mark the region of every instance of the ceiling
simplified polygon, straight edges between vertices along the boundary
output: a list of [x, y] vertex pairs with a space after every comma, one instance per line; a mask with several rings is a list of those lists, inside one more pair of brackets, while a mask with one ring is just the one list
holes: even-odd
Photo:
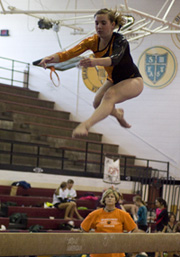
[[156, 33], [180, 33], [180, 26], [177, 22], [169, 20], [169, 15], [174, 8], [176, 8], [178, 0], [158, 0], [160, 1], [153, 0], [148, 3], [156, 3], [157, 7], [157, 13], [152, 13], [151, 11], [150, 4], [147, 9], [148, 0], [139, 0], [135, 1], [131, 0], [123, 0], [119, 1], [115, 0], [109, 1], [102, 0], [96, 1], [68, 0], [64, 1], [52, 0], [51, 1], [45, 0], [7, 0], [0, 0], [0, 15], [27, 15], [39, 20], [51, 23], [54, 30], [58, 32], [60, 27], [64, 26], [72, 29], [76, 33], [80, 33], [85, 35], [85, 37], [90, 34], [94, 33], [94, 22], [93, 15], [98, 9], [106, 7], [111, 8], [110, 4], [114, 6], [113, 8], [117, 8], [117, 11], [122, 13], [126, 19], [126, 24], [121, 31], [122, 34], [126, 35], [129, 41], [134, 41]]

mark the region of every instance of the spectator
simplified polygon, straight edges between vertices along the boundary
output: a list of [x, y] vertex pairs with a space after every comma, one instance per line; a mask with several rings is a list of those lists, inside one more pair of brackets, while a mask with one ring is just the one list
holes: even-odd
[[126, 211], [123, 205], [123, 194], [119, 192], [118, 191], [119, 199], [119, 200], [117, 204], [116, 203], [116, 208], [118, 208], [124, 211]]
[[67, 182], [67, 189], [66, 187], [67, 198], [70, 200], [74, 200], [77, 196], [76, 190], [73, 188], [74, 182], [72, 179], [69, 179]]
[[59, 187], [58, 187], [53, 195], [53, 204], [56, 208], [61, 209], [59, 210], [65, 209], [65, 212], [64, 219], [71, 220], [73, 219], [74, 213], [76, 214], [78, 219], [83, 220], [83, 219], [80, 214], [79, 215], [76, 205], [77, 204], [73, 201], [69, 201], [67, 197], [67, 191], [66, 193], [67, 184], [66, 182], [62, 182]]
[[[155, 204], [157, 208], [156, 211], [156, 219], [155, 217], [156, 225], [156, 232], [165, 232], [167, 228], [168, 221], [168, 217], [167, 206], [166, 201], [160, 197], [159, 197], [155, 200]], [[159, 256], [159, 252], [156, 252], [155, 255], [155, 257], [157, 257]], [[160, 252], [160, 257], [163, 257], [163, 252]]]
[[169, 216], [169, 220], [167, 226], [166, 232], [169, 233], [174, 233], [175, 231], [176, 217], [174, 213], [171, 213]]
[[[131, 217], [128, 213], [119, 209], [115, 207], [116, 204], [119, 200], [119, 196], [117, 192], [111, 188], [109, 188], [104, 192], [102, 197], [101, 202], [104, 206], [104, 208], [101, 208], [94, 211], [89, 214], [84, 220], [81, 224], [81, 227], [84, 232], [88, 232], [92, 229], [94, 229], [96, 233], [97, 232], [112, 233], [122, 233], [125, 231], [129, 232], [130, 231], [134, 232], [138, 232], [137, 226]], [[109, 253], [111, 254], [106, 254], [106, 257], [124, 257], [124, 253]], [[104, 257], [104, 254], [91, 254], [91, 257]]]
[[124, 204], [123, 206], [126, 211], [130, 213], [135, 222], [137, 222], [137, 217], [138, 207], [134, 204]]
[[138, 217], [137, 222], [138, 228], [144, 231], [147, 231], [148, 226], [147, 225], [147, 209], [145, 203], [140, 196], [135, 196], [133, 199], [134, 203], [138, 208], [137, 215], [137, 219]]
[[[115, 207], [124, 211], [126, 211], [123, 205], [123, 194], [118, 191], [120, 190], [116, 190], [114, 187], [115, 186], [110, 186], [112, 187], [108, 188], [109, 189], [115, 190], [117, 192], [119, 199], [115, 205]], [[104, 206], [105, 205], [101, 203], [101, 198], [100, 196], [98, 200], [98, 204], [97, 208], [103, 208]], [[103, 195], [106, 190], [107, 192], [107, 187], [106, 189], [103, 190], [102, 195]]]
[[[77, 196], [76, 190], [73, 188], [74, 182], [72, 179], [70, 179], [67, 181], [67, 185], [66, 192], [68, 201], [74, 201], [75, 203], [75, 199]], [[78, 219], [83, 220], [83, 218], [79, 213], [77, 209], [77, 205], [76, 203], [76, 207], [74, 211], [76, 215], [78, 218]]]
[[156, 225], [156, 232], [165, 232], [167, 228], [168, 221], [168, 217], [167, 206], [166, 201], [160, 197], [158, 197], [155, 202], [156, 208], [157, 206], [156, 213], [156, 219], [155, 217]]

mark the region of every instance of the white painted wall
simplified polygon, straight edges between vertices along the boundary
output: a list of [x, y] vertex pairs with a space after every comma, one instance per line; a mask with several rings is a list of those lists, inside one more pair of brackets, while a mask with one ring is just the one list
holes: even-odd
[[[137, 98], [121, 104], [125, 111], [125, 116], [128, 122], [132, 123], [132, 128], [128, 130], [121, 127], [111, 116], [93, 127], [92, 131], [102, 133], [104, 142], [119, 144], [119, 152], [123, 154], [132, 154], [138, 157], [166, 161], [170, 161], [170, 175], [180, 180], [180, 100], [180, 91], [179, 87], [180, 79], [180, 69], [179, 67], [175, 78], [170, 85], [162, 89], [156, 90], [145, 86], [142, 94]], [[0, 56], [32, 63], [33, 61], [61, 50], [60, 49], [55, 34], [52, 30], [40, 30], [37, 25], [37, 19], [23, 15], [0, 15], [0, 29], [9, 29], [10, 33], [10, 37], [0, 37]], [[49, 77], [49, 71], [39, 68], [31, 66], [30, 73], [30, 89], [39, 91], [41, 99], [47, 99], [55, 101], [57, 109], [63, 110], [71, 112], [71, 119], [81, 121], [90, 116], [93, 111], [92, 105], [94, 94], [84, 86], [81, 76], [81, 71], [76, 68], [63, 72], [59, 72], [61, 83], [61, 87], [57, 88], [53, 87]], [[137, 63], [140, 56], [143, 51], [148, 48], [156, 45], [168, 47], [176, 56], [178, 61], [180, 57], [180, 49], [175, 46], [169, 34], [165, 35], [159, 34], [146, 37], [142, 42], [132, 53], [135, 63]], [[151, 14], [156, 15], [165, 1], [163, 0], [154, 0], [150, 1], [146, 0], [128, 0], [129, 6]], [[78, 0], [78, 8], [87, 9], [91, 9], [102, 8], [106, 2], [108, 7], [115, 7], [116, 5], [123, 4], [123, 0], [120, 1], [90, 1]], [[62, 27], [59, 33], [60, 40], [63, 47], [67, 46], [82, 36], [78, 35], [71, 35], [72, 30], [67, 28]], [[46, 9], [52, 10], [65, 9], [67, 2], [54, 0], [50, 1], [45, 0], [41, 2], [45, 5]], [[20, 0], [9, 0], [8, 3], [15, 6], [20, 9], [28, 9], [28, 1]], [[176, 17], [179, 11], [179, 1], [176, 1], [167, 18], [170, 22]], [[39, 10], [43, 8], [38, 1], [30, 1], [30, 7]], [[75, 7], [75, 1], [69, 1], [69, 10]], [[56, 20], [63, 15], [47, 15], [47, 17], [52, 17]], [[93, 28], [93, 24], [91, 27], [87, 27], [86, 32]], [[8, 5], [4, 2], [5, 7]]]
[[[46, 188], [54, 188], [56, 189], [63, 181], [67, 181], [69, 179], [73, 179], [74, 181], [74, 187], [76, 190], [93, 191], [101, 192], [106, 188], [108, 188], [113, 185], [103, 182], [102, 179], [92, 178], [88, 178], [73, 176], [69, 177], [67, 176], [53, 175], [40, 173], [20, 172], [10, 171], [4, 170], [0, 170], [0, 185], [11, 185], [12, 183], [16, 181], [20, 181], [24, 180], [31, 184], [31, 187]], [[116, 188], [120, 190], [120, 192], [125, 193], [133, 193], [134, 186], [134, 182], [128, 181], [123, 181], [119, 184], [114, 186]]]

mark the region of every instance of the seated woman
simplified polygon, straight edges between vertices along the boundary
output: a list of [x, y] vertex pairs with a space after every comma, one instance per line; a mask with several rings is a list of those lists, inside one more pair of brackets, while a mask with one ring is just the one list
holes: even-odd
[[68, 201], [66, 187], [67, 189], [67, 184], [66, 182], [62, 182], [60, 186], [58, 187], [53, 195], [53, 204], [56, 208], [61, 209], [59, 210], [65, 209], [65, 212], [64, 219], [71, 220], [73, 219], [74, 213], [76, 214], [78, 219], [83, 220], [83, 219], [79, 213], [77, 209], [76, 202], [72, 201]]
[[175, 214], [174, 213], [170, 213], [169, 218], [169, 219], [166, 230], [167, 233], [174, 233], [175, 232], [176, 218]]
[[[127, 203], [123, 204], [123, 206], [125, 210], [126, 211], [130, 213], [135, 222], [137, 222], [138, 217], [137, 219], [138, 205], [137, 207], [134, 203], [130, 204], [125, 204]], [[133, 197], [133, 203], [135, 198], [136, 197]]]

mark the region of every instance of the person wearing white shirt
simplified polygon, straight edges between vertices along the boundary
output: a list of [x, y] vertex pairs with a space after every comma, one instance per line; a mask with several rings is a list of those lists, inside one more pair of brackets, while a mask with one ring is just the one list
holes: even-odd
[[[72, 179], [68, 179], [67, 184], [66, 193], [66, 197], [67, 197], [69, 201], [71, 201], [75, 202], [76, 205], [75, 198], [76, 200], [77, 195], [76, 190], [73, 188], [74, 182]], [[76, 207], [74, 211], [76, 215], [78, 218], [78, 219], [83, 220], [83, 218], [79, 213], [77, 209], [77, 204]]]
[[66, 190], [67, 198], [71, 200], [74, 200], [77, 196], [76, 190], [73, 188], [74, 182], [72, 179], [69, 179], [67, 182], [67, 186]]
[[75, 202], [67, 202], [67, 196], [66, 191], [65, 191], [67, 187], [67, 183], [66, 182], [62, 182], [59, 187], [58, 187], [53, 195], [53, 205], [57, 208], [61, 210], [61, 209], [65, 209], [65, 212], [64, 219], [70, 220], [73, 219], [74, 211], [74, 210], [76, 206], [74, 203]]
[[68, 199], [67, 194], [67, 190], [66, 192], [67, 187], [67, 183], [66, 182], [62, 182], [59, 187], [58, 187], [53, 195], [53, 205], [57, 208], [61, 210], [61, 209], [65, 209], [65, 212], [64, 219], [68, 220], [72, 220], [75, 212], [75, 215], [76, 213], [78, 219], [82, 220], [83, 219], [80, 214], [79, 214], [77, 209], [76, 202], [72, 201], [73, 200]]

